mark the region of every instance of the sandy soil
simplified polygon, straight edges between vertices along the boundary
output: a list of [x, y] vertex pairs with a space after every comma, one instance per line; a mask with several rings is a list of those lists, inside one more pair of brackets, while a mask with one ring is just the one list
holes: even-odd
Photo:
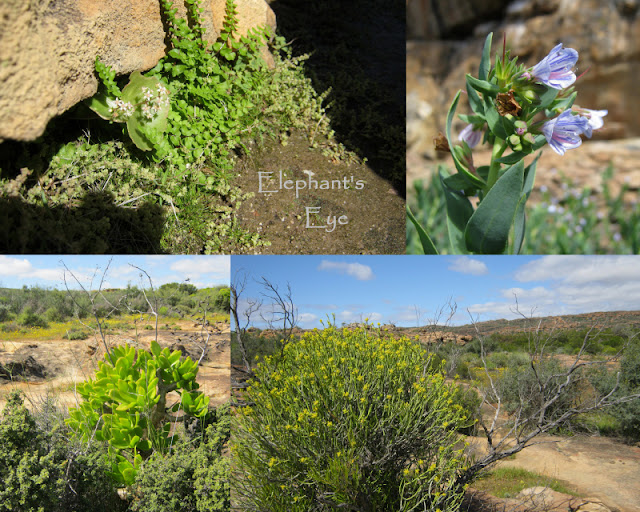
[[[286, 147], [275, 141], [265, 138], [263, 145], [241, 160], [236, 167], [237, 178], [235, 183], [245, 192], [254, 193], [254, 197], [244, 202], [238, 210], [238, 221], [245, 230], [258, 233], [272, 245], [249, 250], [265, 254], [403, 254], [405, 250], [405, 210], [404, 201], [388, 180], [381, 177], [366, 164], [334, 161], [322, 155], [321, 150], [310, 150], [308, 141], [299, 133], [293, 133]], [[281, 187], [294, 187], [299, 182], [297, 197], [295, 189], [287, 190]], [[332, 188], [320, 189], [323, 180]]]
[[[537, 439], [538, 444], [528, 447], [511, 459], [501, 461], [497, 467], [515, 467], [524, 469], [567, 482], [581, 496], [601, 502], [612, 510], [622, 512], [640, 512], [640, 447], [627, 445], [609, 438], [580, 436], [568, 437], [551, 436], [545, 435]], [[479, 453], [483, 452], [483, 438], [470, 438]]]
[[[45, 341], [24, 339], [19, 341], [0, 341], [0, 363], [4, 363], [18, 357], [31, 356], [44, 367], [46, 374], [44, 379], [31, 378], [12, 381], [0, 379], [0, 409], [4, 407], [6, 395], [14, 388], [23, 390], [27, 398], [27, 405], [36, 403], [48, 394], [55, 394], [61, 405], [68, 406], [76, 405], [76, 398], [74, 392], [74, 385], [90, 377], [104, 355], [102, 342], [92, 337], [86, 340], [74, 341], [59, 339]], [[218, 323], [207, 328], [210, 335], [207, 352], [201, 363], [197, 379], [202, 389], [210, 398], [211, 405], [219, 405], [228, 401], [230, 397], [230, 363], [229, 324]], [[204, 331], [202, 326], [191, 321], [185, 320], [175, 323], [180, 329], [159, 326], [158, 343], [163, 347], [172, 347], [183, 346], [189, 356], [196, 360], [201, 356], [201, 335]], [[136, 336], [135, 330], [107, 336], [107, 340], [110, 345], [128, 343], [139, 348], [148, 348], [155, 335], [154, 331], [142, 331]]]

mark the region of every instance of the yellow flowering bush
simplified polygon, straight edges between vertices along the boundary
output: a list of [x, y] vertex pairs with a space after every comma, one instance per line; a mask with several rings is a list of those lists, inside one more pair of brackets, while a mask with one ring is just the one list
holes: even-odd
[[280, 354], [265, 358], [258, 366], [245, 398], [252, 405], [235, 411], [232, 446], [235, 469], [232, 483], [237, 506], [243, 510], [267, 510], [274, 512], [330, 511], [343, 508], [372, 511], [434, 511], [451, 512], [458, 509], [464, 491], [455, 485], [456, 475], [467, 464], [457, 431], [469, 425], [468, 415], [457, 399], [460, 393], [456, 386], [445, 382], [441, 366], [435, 365], [422, 346], [406, 338], [395, 339], [387, 333], [370, 327], [353, 330], [330, 327], [308, 333], [300, 339], [290, 339]]

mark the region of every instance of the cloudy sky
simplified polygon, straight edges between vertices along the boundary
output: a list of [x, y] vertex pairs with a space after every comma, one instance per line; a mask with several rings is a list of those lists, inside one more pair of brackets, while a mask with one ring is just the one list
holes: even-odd
[[[503, 318], [512, 319], [518, 316], [514, 311], [517, 301], [520, 311], [528, 315], [533, 311], [536, 316], [558, 315], [599, 311], [640, 310], [640, 258], [631, 256], [484, 256], [233, 256], [230, 276], [249, 275], [240, 306], [248, 299], [261, 297], [262, 287], [253, 280], [263, 276], [284, 290], [289, 282], [303, 328], [320, 326], [319, 320], [335, 314], [337, 323], [359, 321], [367, 316], [371, 321], [385, 323], [392, 322], [400, 326], [415, 326], [419, 315], [421, 325], [428, 324], [449, 301], [457, 303], [457, 312], [452, 323], [458, 325], [470, 323], [471, 316], [480, 321]], [[255, 324], [261, 326], [258, 315]]]
[[136, 286], [149, 286], [146, 276], [143, 283], [140, 278], [141, 271], [134, 267], [146, 270], [156, 287], [169, 282], [184, 282], [188, 280], [199, 288], [229, 284], [230, 256], [71, 256], [67, 255], [27, 256], [8, 256], [0, 255], [0, 287], [20, 288], [24, 285], [51, 288], [64, 289], [65, 285], [63, 276], [67, 267], [66, 280], [70, 288], [79, 288], [73, 276], [77, 278], [85, 288], [97, 289], [107, 265], [111, 262], [102, 288], [124, 288], [130, 283]]

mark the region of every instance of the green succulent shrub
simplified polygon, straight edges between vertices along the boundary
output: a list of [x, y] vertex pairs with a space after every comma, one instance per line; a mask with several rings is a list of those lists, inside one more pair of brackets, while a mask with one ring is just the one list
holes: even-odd
[[[94, 439], [107, 442], [112, 462], [111, 476], [119, 483], [131, 486], [143, 460], [154, 452], [166, 453], [172, 444], [176, 424], [190, 417], [201, 418], [207, 414], [208, 398], [199, 391], [196, 377], [198, 369], [197, 364], [188, 357], [182, 359], [180, 351], [170, 352], [168, 348], [162, 349], [155, 340], [151, 345], [151, 351], [140, 350], [127, 345], [113, 348], [110, 353], [105, 354], [105, 361], [100, 362], [94, 378], [77, 386], [77, 392], [83, 399], [82, 403], [69, 411], [68, 425], [85, 440]], [[179, 400], [170, 406], [167, 403], [167, 395], [172, 392], [179, 394]]]
[[460, 390], [446, 381], [441, 366], [432, 364], [432, 358], [421, 345], [406, 338], [396, 339], [387, 333], [371, 329], [341, 330], [331, 325], [322, 331], [315, 330], [298, 339], [288, 340], [279, 353], [267, 357], [255, 368], [255, 376], [243, 397], [250, 405], [235, 414], [231, 449], [235, 466], [231, 483], [239, 502], [233, 504], [243, 510], [296, 511], [351, 509], [374, 511], [458, 510], [464, 489], [455, 484], [456, 475], [467, 464], [458, 430], [470, 425], [465, 410], [458, 402]]

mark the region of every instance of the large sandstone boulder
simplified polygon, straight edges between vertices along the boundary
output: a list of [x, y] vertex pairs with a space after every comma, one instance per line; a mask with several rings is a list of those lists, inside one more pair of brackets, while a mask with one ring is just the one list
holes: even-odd
[[[466, 0], [452, 3], [470, 5], [467, 13], [482, 12], [475, 23], [460, 15], [445, 17], [432, 13], [428, 21], [409, 15], [409, 33], [420, 38], [409, 41], [407, 47], [407, 117], [410, 121], [408, 136], [416, 152], [435, 158], [431, 140], [444, 127], [447, 109], [457, 90], [464, 88], [465, 73], [476, 74], [484, 38], [490, 31], [494, 32], [494, 52], [498, 50], [502, 35], [506, 33], [508, 47], [527, 65], [532, 66], [541, 60], [559, 41], [579, 51], [578, 74], [590, 68], [577, 84], [579, 105], [587, 108], [608, 110], [604, 128], [594, 134], [594, 138], [609, 139], [640, 136], [640, 90], [637, 85], [640, 81], [640, 2], [636, 0], [620, 0], [604, 2], [597, 0], [515, 0], [500, 8], [497, 1]], [[408, 12], [428, 11], [427, 6], [450, 4], [442, 1], [409, 0]]]
[[[1, 0], [0, 5], [0, 128], [0, 139], [33, 140], [43, 133], [49, 120], [65, 111], [77, 103], [95, 94], [98, 85], [94, 72], [94, 62], [97, 55], [120, 74], [149, 69], [165, 54], [166, 47], [159, 0], [40, 0], [36, 1], [14, 0]], [[275, 16], [264, 0], [237, 0], [241, 36], [251, 27], [268, 25], [275, 30]], [[224, 16], [225, 0], [203, 0], [202, 7], [207, 40], [213, 41], [218, 37]], [[177, 1], [178, 15], [185, 17], [185, 10], [182, 2]]]

